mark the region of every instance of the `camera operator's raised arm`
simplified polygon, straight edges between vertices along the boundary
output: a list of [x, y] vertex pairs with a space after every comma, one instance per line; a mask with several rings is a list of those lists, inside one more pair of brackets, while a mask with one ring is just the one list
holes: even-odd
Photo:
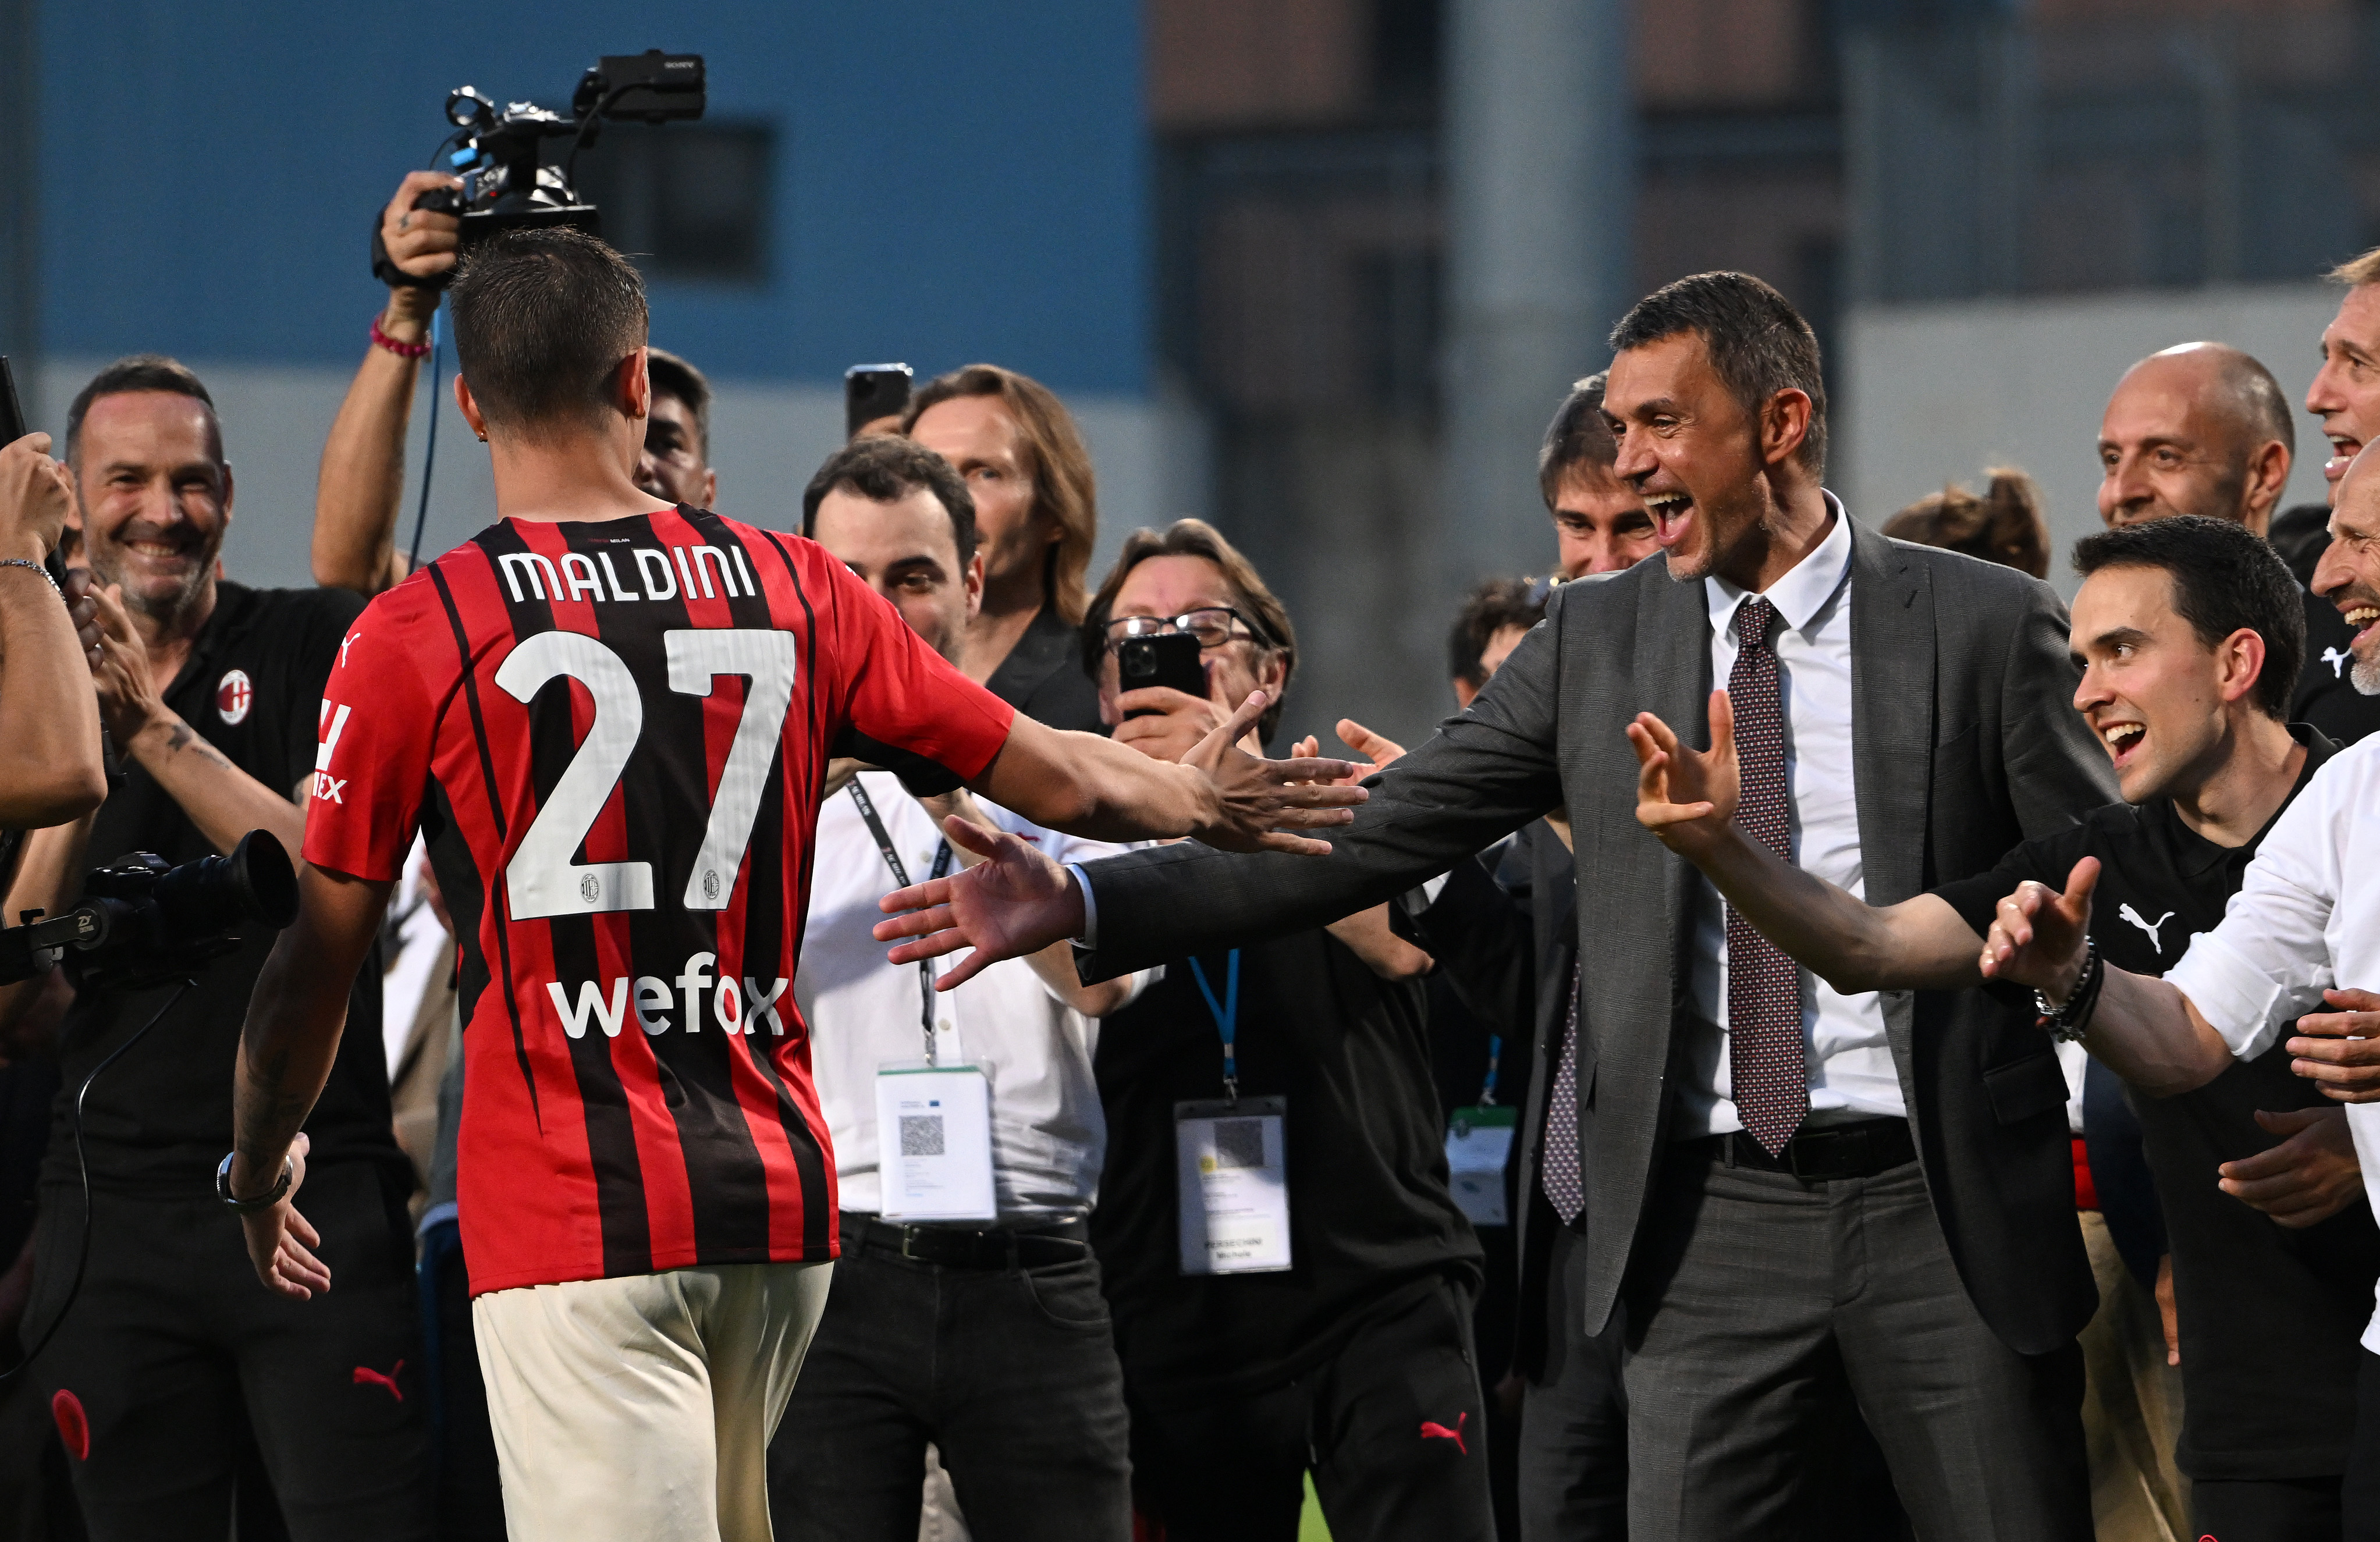
[[0, 449], [0, 829], [32, 830], [70, 821], [98, 807], [106, 790], [97, 712], [90, 686], [90, 669], [77, 621], [42, 565], [57, 544], [73, 500], [71, 481], [47, 453], [50, 436], [35, 432]]
[[[405, 577], [406, 562], [395, 549], [404, 480], [403, 455], [409, 415], [440, 291], [430, 284], [391, 283], [387, 306], [371, 324], [370, 341], [326, 441], [321, 466], [311, 551], [312, 571], [317, 583], [374, 595]], [[454, 265], [459, 243], [459, 216], [415, 204], [432, 189], [460, 188], [460, 179], [443, 173], [419, 170], [407, 176], [381, 214], [380, 236], [391, 265], [404, 276], [442, 282]]]

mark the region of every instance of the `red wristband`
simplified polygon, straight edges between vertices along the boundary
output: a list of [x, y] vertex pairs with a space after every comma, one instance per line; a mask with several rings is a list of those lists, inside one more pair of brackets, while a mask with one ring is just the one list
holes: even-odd
[[428, 342], [407, 343], [395, 339], [382, 330], [376, 314], [370, 322], [370, 334], [372, 343], [402, 358], [409, 359], [419, 359], [431, 352], [431, 346]]

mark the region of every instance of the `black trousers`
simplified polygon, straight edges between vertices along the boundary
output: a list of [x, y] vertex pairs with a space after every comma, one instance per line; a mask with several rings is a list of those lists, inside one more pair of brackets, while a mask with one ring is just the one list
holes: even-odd
[[2356, 1421], [2340, 1490], [2344, 1538], [2349, 1542], [2380, 1542], [2380, 1355], [2359, 1349]]
[[1216, 1402], [1173, 1402], [1138, 1386], [1132, 1390], [1132, 1452], [1135, 1490], [1142, 1508], [1164, 1526], [1168, 1542], [1293, 1542], [1298, 1534], [1305, 1475], [1310, 1467], [1323, 1514], [1334, 1536], [1378, 1542], [1493, 1542], [1484, 1410], [1473, 1351], [1468, 1294], [1442, 1282], [1395, 1297], [1395, 1305], [1360, 1326], [1337, 1354], [1288, 1386]]
[[[293, 1542], [412, 1542], [431, 1536], [428, 1451], [411, 1248], [403, 1218], [369, 1164], [345, 1163], [310, 1172], [298, 1205], [321, 1233], [334, 1288], [307, 1302], [275, 1295], [256, 1280], [237, 1221], [212, 1198], [159, 1200], [94, 1193], [89, 1265], [80, 1291], [34, 1369], [65, 1437], [74, 1485], [92, 1542], [220, 1542], [230, 1532], [243, 1447], [252, 1439]], [[57, 1311], [73, 1273], [82, 1215], [79, 1190], [44, 1186], [27, 1338], [37, 1337]]]
[[2216, 1542], [2338, 1542], [2342, 1535], [2341, 1478], [2329, 1476], [2291, 1479], [2256, 1479], [2192, 1480], [2192, 1535]]
[[846, 1229], [827, 1305], [769, 1451], [770, 1497], [774, 1535], [790, 1542], [915, 1542], [918, 1530], [927, 1443], [935, 1444], [971, 1535], [981, 1542], [1127, 1538], [1131, 1528], [1126, 1418], [1122, 1377], [1095, 1257], [1035, 1269], [971, 1269], [922, 1264], [868, 1245]]

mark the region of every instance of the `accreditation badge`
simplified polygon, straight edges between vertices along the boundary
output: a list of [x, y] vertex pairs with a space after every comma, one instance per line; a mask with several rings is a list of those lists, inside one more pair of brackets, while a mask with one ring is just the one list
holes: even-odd
[[1508, 1107], [1489, 1105], [1457, 1109], [1451, 1116], [1445, 1144], [1451, 1191], [1457, 1204], [1475, 1227], [1509, 1225], [1504, 1174], [1515, 1135], [1515, 1111]]
[[1292, 1264], [1285, 1144], [1285, 1097], [1270, 1096], [1175, 1103], [1181, 1271], [1184, 1276], [1285, 1271]]
[[935, 1065], [914, 1062], [885, 1063], [876, 1076], [880, 1215], [887, 1222], [991, 1221], [997, 1219], [989, 1114], [989, 1083], [981, 1068], [972, 1064]]

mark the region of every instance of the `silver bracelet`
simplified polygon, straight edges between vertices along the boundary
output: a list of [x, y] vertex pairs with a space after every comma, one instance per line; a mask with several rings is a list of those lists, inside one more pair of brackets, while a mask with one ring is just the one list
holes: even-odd
[[233, 1211], [245, 1215], [270, 1209], [290, 1191], [295, 1176], [294, 1157], [286, 1155], [277, 1182], [268, 1194], [244, 1198], [234, 1197], [230, 1186], [231, 1170], [236, 1153], [224, 1157], [216, 1173], [216, 1192], [221, 1202]]
[[0, 567], [22, 567], [30, 569], [40, 575], [63, 602], [63, 592], [44, 564], [26, 559], [0, 559]]

